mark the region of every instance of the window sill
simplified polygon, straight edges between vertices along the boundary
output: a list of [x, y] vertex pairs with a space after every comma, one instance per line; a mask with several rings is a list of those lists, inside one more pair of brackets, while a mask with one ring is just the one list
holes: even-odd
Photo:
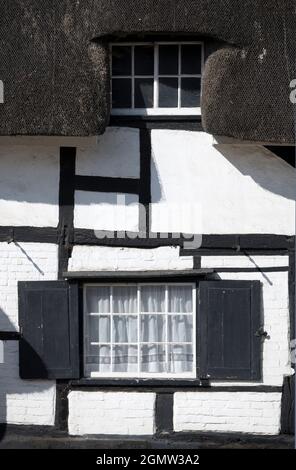
[[155, 110], [153, 109], [111, 109], [111, 116], [141, 117], [148, 118], [166, 117], [166, 118], [170, 117], [174, 118], [191, 117], [201, 117], [201, 107], [197, 108], [185, 108], [181, 109], [175, 108], [160, 108]]
[[205, 391], [213, 393], [220, 392], [240, 392], [273, 393], [282, 393], [282, 387], [278, 386], [271, 386], [255, 383], [252, 385], [249, 383], [245, 385], [241, 384], [240, 385], [234, 384], [212, 385], [208, 380], [194, 379], [187, 379], [185, 380], [175, 379], [92, 379], [71, 380], [69, 386], [70, 390], [93, 391], [104, 391], [108, 390], [113, 391], [123, 390], [129, 392], [133, 391], [142, 392], [162, 393], [191, 392], [201, 392]]
[[118, 120], [127, 121], [132, 121], [134, 120], [148, 122], [189, 122], [187, 121], [194, 122], [201, 122], [201, 115], [187, 114], [189, 115], [145, 115], [137, 114], [139, 115], [133, 114], [111, 114], [110, 121], [120, 121]]
[[110, 118], [109, 126], [118, 127], [130, 127], [134, 128], [157, 129], [182, 130], [199, 131], [203, 131], [201, 116], [187, 115], [172, 115], [150, 116], [146, 116], [120, 115], [116, 116], [112, 114]]
[[209, 387], [209, 383], [206, 379], [205, 381], [198, 379], [137, 379], [108, 379], [104, 378], [100, 379], [96, 378], [82, 378], [84, 379], [70, 381], [73, 388], [88, 387], [104, 388], [108, 387], [113, 388], [135, 388], [139, 389], [144, 388], [144, 389], [173, 388], [186, 388]]

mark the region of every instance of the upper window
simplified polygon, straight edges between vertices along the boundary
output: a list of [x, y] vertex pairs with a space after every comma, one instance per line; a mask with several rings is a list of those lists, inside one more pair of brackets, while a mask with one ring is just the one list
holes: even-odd
[[201, 79], [203, 64], [203, 44], [199, 42], [173, 43], [154, 43], [116, 44], [112, 45], [112, 114], [151, 115], [177, 115], [200, 114]]
[[86, 285], [84, 291], [85, 345], [85, 376], [90, 377], [122, 377], [126, 376], [135, 378], [174, 377], [196, 377], [196, 371], [195, 334], [195, 284], [166, 284]]

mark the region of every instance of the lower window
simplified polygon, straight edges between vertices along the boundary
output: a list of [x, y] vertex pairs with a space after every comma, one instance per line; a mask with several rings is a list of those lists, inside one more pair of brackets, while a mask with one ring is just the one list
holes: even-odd
[[196, 284], [184, 283], [104, 285], [100, 284], [89, 284], [84, 286], [84, 368], [86, 377], [109, 377], [152, 378], [157, 377], [196, 378], [196, 372], [196, 325]]

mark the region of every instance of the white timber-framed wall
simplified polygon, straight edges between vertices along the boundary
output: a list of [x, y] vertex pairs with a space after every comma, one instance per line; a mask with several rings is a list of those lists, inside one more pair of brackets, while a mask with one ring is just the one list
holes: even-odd
[[[180, 271], [194, 269], [197, 258], [201, 268], [213, 268], [221, 280], [260, 281], [263, 294], [264, 327], [270, 338], [264, 341], [262, 355], [262, 380], [255, 382], [214, 382], [210, 390], [172, 387], [172, 403], [173, 431], [208, 431], [262, 434], [278, 434], [280, 430], [282, 387], [285, 376], [292, 375], [289, 349], [290, 335], [289, 283], [291, 260], [290, 250], [279, 247], [269, 250], [260, 249], [257, 255], [250, 246], [249, 250], [210, 248], [205, 252], [181, 250], [168, 242], [159, 247], [144, 244], [138, 247], [112, 241], [104, 244], [75, 242], [66, 267], [69, 272], [106, 271], [148, 271]], [[144, 133], [151, 135], [151, 232], [175, 232], [222, 236], [226, 240], [234, 234], [242, 236], [294, 237], [296, 192], [294, 186], [295, 170], [281, 159], [261, 145], [241, 143], [221, 143], [201, 130], [153, 129]], [[137, 180], [144, 177], [141, 171], [143, 129], [110, 125], [103, 136], [88, 138], [17, 137], [0, 138], [0, 254], [1, 258], [0, 331], [6, 333], [19, 331], [17, 281], [56, 281], [61, 275], [59, 240], [54, 234], [59, 224], [60, 147], [76, 148], [76, 176]], [[159, 392], [131, 387], [118, 392], [106, 384], [95, 391], [73, 386], [68, 396], [69, 410], [68, 424], [70, 435], [108, 434], [113, 435], [153, 435], [157, 429], [157, 403]], [[4, 364], [0, 364], [0, 421], [20, 425], [54, 425], [56, 418], [56, 385], [54, 380], [20, 380], [18, 369], [18, 343], [17, 339], [4, 342]], [[122, 218], [122, 209], [119, 217], [115, 204], [118, 192], [74, 190], [74, 230], [138, 231], [140, 226], [137, 203], [141, 196], [129, 194], [126, 201], [133, 203]], [[179, 203], [193, 204], [198, 201], [199, 210], [196, 218], [164, 218]]]

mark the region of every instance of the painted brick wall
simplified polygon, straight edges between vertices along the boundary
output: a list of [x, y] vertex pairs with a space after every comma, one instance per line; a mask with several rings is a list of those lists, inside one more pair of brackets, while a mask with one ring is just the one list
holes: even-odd
[[[288, 272], [261, 272], [224, 273], [220, 272], [219, 277], [224, 280], [258, 280], [262, 283], [263, 291], [263, 319], [264, 329], [269, 333], [269, 339], [266, 339], [263, 344], [263, 381], [265, 385], [272, 385], [281, 386], [283, 382], [283, 375], [292, 375], [292, 370], [290, 364], [290, 357], [289, 344], [290, 344], [289, 333], [290, 326], [289, 313]], [[284, 267], [289, 265], [289, 260], [287, 256], [279, 256], [265, 257], [267, 256], [233, 257], [202, 257], [202, 267], [214, 268], [225, 267], [230, 267], [253, 268], [257, 266], [261, 268], [268, 267]]]
[[[219, 273], [220, 279], [243, 280], [259, 280], [263, 287], [263, 311], [264, 327], [271, 337], [263, 342], [263, 384], [281, 386], [283, 382], [283, 376], [291, 374], [289, 346], [289, 311], [288, 272], [271, 272], [263, 273], [257, 272], [243, 273]], [[191, 256], [179, 257], [179, 248], [164, 247], [150, 250], [140, 249], [100, 247], [81, 247], [74, 248], [68, 269], [73, 271], [86, 270], [120, 270], [189, 269], [193, 267], [193, 260]], [[257, 256], [253, 257], [241, 256], [218, 257], [206, 256], [201, 259], [201, 267], [210, 268], [228, 267], [232, 268], [277, 267], [288, 267], [289, 261], [288, 256]]]
[[47, 381], [23, 381], [19, 378], [18, 355], [18, 342], [4, 342], [4, 364], [0, 364], [0, 423], [6, 422], [10, 424], [29, 425], [53, 425], [55, 417], [55, 383]]
[[[18, 281], [57, 280], [57, 246], [50, 244], [25, 243], [15, 244], [0, 243], [0, 330], [5, 331], [13, 331], [18, 329], [18, 302], [17, 285]], [[54, 425], [55, 395], [55, 383], [44, 381], [23, 381], [19, 379], [18, 362], [18, 342], [4, 342], [4, 364], [0, 364], [0, 422], [6, 422], [13, 424]]]
[[115, 435], [152, 435], [154, 432], [154, 418], [155, 394], [151, 393], [105, 392], [71, 392], [69, 395], [69, 433], [72, 435], [98, 434]]
[[224, 393], [220, 392], [197, 392], [183, 393], [182, 392], [174, 394], [174, 431], [200, 431], [209, 432], [213, 431], [224, 432], [237, 432], [257, 434], [278, 434], [280, 429], [280, 417], [281, 393], [229, 392]]
[[0, 243], [0, 329], [6, 331], [10, 331], [18, 328], [18, 302], [17, 287], [18, 281], [27, 281], [56, 280], [58, 269], [58, 251], [57, 246], [52, 244], [30, 243]]

